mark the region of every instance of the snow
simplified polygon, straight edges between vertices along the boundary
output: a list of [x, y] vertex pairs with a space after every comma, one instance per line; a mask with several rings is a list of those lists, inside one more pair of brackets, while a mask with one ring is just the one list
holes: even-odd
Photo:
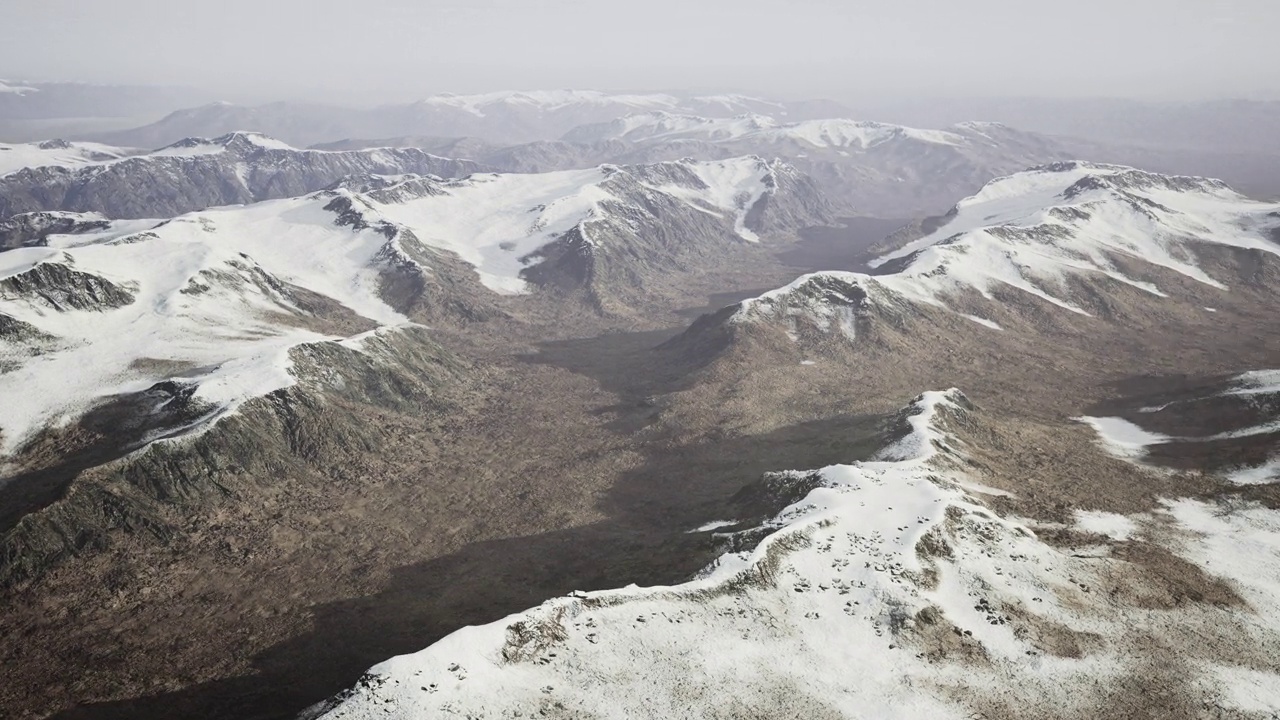
[[300, 344], [338, 339], [299, 327], [301, 311], [261, 279], [264, 275], [325, 295], [378, 324], [399, 325], [406, 321], [380, 299], [375, 257], [388, 241], [374, 230], [356, 232], [333, 224], [334, 216], [322, 208], [330, 198], [319, 195], [194, 213], [168, 221], [127, 221], [115, 223], [107, 230], [83, 235], [50, 236], [48, 247], [23, 248], [0, 254], [0, 277], [10, 276], [42, 263], [61, 263], [77, 271], [98, 276], [132, 292], [136, 300], [122, 307], [97, 310], [56, 309], [24, 297], [0, 297], [0, 311], [57, 338], [53, 347], [35, 356], [17, 355], [18, 367], [0, 375], [0, 396], [6, 397], [6, 412], [0, 417], [1, 453], [11, 453], [39, 429], [74, 418], [111, 395], [145, 390], [156, 382], [177, 376], [199, 384], [195, 398], [208, 404], [210, 420], [234, 411], [246, 400], [294, 384], [288, 352]]
[[1270, 369], [1246, 372], [1236, 377], [1232, 381], [1239, 386], [1227, 394], [1236, 395], [1250, 395], [1280, 393], [1280, 370]]
[[688, 532], [695, 533], [708, 532], [738, 524], [738, 521], [730, 520], [724, 521], [716, 521], [705, 524]]
[[1239, 469], [1230, 472], [1226, 477], [1229, 482], [1239, 485], [1260, 485], [1280, 482], [1280, 457], [1268, 461], [1259, 466]]
[[[219, 154], [227, 151], [229, 145], [237, 140], [242, 140], [266, 150], [285, 150], [301, 152], [286, 143], [256, 132], [237, 131], [215, 138], [189, 138], [152, 152], [148, 155], [166, 157], [188, 157]], [[324, 152], [307, 150], [306, 152]]]
[[746, 227], [746, 219], [750, 209], [769, 191], [764, 181], [773, 168], [765, 161], [757, 157], [750, 156], [720, 161], [707, 161], [688, 164], [706, 185], [707, 189], [691, 189], [678, 186], [656, 186], [660, 190], [693, 202], [703, 201], [720, 210], [731, 210], [734, 215], [734, 227], [737, 235], [748, 242], [759, 242], [758, 235]]
[[6, 93], [22, 95], [39, 91], [37, 88], [15, 84], [11, 81], [4, 80], [0, 80], [0, 93]]
[[[400, 202], [370, 203], [377, 213], [388, 220], [411, 227], [423, 243], [455, 253], [476, 268], [482, 282], [491, 289], [508, 295], [528, 291], [520, 273], [528, 266], [525, 257], [576, 226], [588, 234], [589, 223], [604, 216], [603, 202], [624, 202], [600, 185], [613, 173], [626, 170], [605, 166], [596, 168], [536, 174], [485, 174], [442, 185], [443, 193]], [[733, 216], [736, 233], [748, 241], [759, 239], [744, 225], [747, 212], [766, 191], [764, 177], [775, 169], [757, 158], [738, 158], [722, 161], [692, 163], [688, 165], [708, 187], [697, 189], [673, 185], [650, 185], [653, 189], [670, 194], [704, 211]]]
[[[1128, 277], [1113, 266], [1108, 254], [1126, 255], [1169, 269], [1213, 287], [1224, 288], [1197, 266], [1186, 249], [1189, 239], [1280, 254], [1280, 247], [1263, 238], [1255, 224], [1245, 222], [1277, 209], [1280, 205], [1254, 202], [1213, 181], [1195, 179], [1194, 189], [1172, 189], [1161, 184], [1165, 178], [1124, 167], [1066, 162], [994, 180], [975, 195], [958, 203], [954, 216], [935, 231], [871, 262], [872, 268], [915, 254], [910, 266], [915, 276], [936, 274], [938, 279], [925, 295], [936, 296], [940, 291], [969, 285], [986, 294], [997, 282], [1017, 287], [1059, 305], [1084, 312], [1054, 294], [1067, 274], [1098, 273], [1161, 297], [1165, 294], [1151, 284]], [[1098, 186], [1068, 197], [1068, 188], [1087, 178], [1098, 181]], [[1006, 238], [1008, 231], [1024, 233]], [[1138, 187], [1127, 185], [1136, 177]]]
[[[1195, 245], [1214, 244], [1280, 254], [1280, 247], [1262, 235], [1268, 214], [1280, 212], [1280, 204], [1251, 201], [1214, 180], [1162, 176], [1117, 166], [1082, 163], [1060, 163], [993, 180], [975, 195], [960, 202], [944, 223], [933, 232], [869, 263], [880, 275], [831, 271], [806, 275], [790, 285], [743, 304], [743, 316], [811, 283], [835, 281], [860, 287], [872, 303], [905, 300], [953, 310], [952, 296], [970, 291], [994, 302], [994, 290], [1011, 287], [1083, 317], [1091, 314], [1063, 292], [1070, 277], [1104, 276], [1160, 298], [1169, 296], [1150, 282], [1126, 276], [1111, 258], [1122, 256], [1168, 269], [1219, 290], [1229, 290], [1195, 263]], [[815, 302], [808, 312], [818, 325], [832, 312], [829, 303]], [[980, 316], [964, 314], [967, 319], [982, 322]], [[892, 261], [897, 271], [883, 272]]]
[[1273, 623], [1280, 619], [1280, 513], [1257, 503], [1241, 503], [1237, 505], [1221, 505], [1188, 498], [1164, 501], [1164, 511], [1193, 535], [1194, 539], [1186, 543], [1180, 554], [1212, 575], [1229, 581], [1250, 605], [1260, 621]]
[[1129, 539], [1137, 532], [1137, 525], [1133, 519], [1119, 514], [1101, 511], [1089, 511], [1077, 510], [1075, 514], [1076, 519], [1075, 528], [1082, 532], [1102, 535], [1117, 541], [1124, 541]]
[[991, 329], [999, 331], [1003, 329], [998, 324], [991, 320], [972, 315], [965, 314], [963, 317]]
[[943, 131], [919, 129], [881, 123], [843, 119], [828, 119], [781, 123], [769, 116], [749, 113], [729, 118], [713, 118], [659, 111], [625, 116], [609, 123], [584, 126], [571, 131], [565, 138], [577, 142], [596, 142], [613, 139], [636, 141], [691, 141], [722, 142], [739, 141], [765, 143], [798, 142], [814, 148], [865, 151], [888, 142], [905, 139], [936, 145], [963, 145], [967, 140], [962, 136]]
[[526, 292], [526, 284], [519, 274], [527, 266], [522, 258], [578, 225], [596, 217], [601, 203], [615, 198], [598, 185], [608, 176], [602, 168], [538, 174], [484, 174], [444, 185], [445, 193], [402, 202], [370, 204], [380, 215], [393, 222], [410, 226], [424, 243], [453, 252], [475, 267], [483, 283], [494, 291], [510, 294]]
[[0, 176], [7, 175], [28, 167], [56, 166], [71, 168], [101, 162], [108, 159], [119, 158], [132, 154], [130, 150], [97, 143], [83, 142], [69, 142], [67, 147], [61, 147], [61, 143], [36, 143], [10, 144], [0, 143]]
[[130, 158], [161, 157], [190, 157], [214, 155], [226, 152], [228, 144], [239, 139], [266, 150], [287, 150], [297, 152], [325, 152], [310, 150], [302, 151], [276, 139], [255, 132], [236, 132], [213, 139], [190, 138], [149, 153], [97, 143], [51, 141], [46, 143], [0, 144], [0, 177], [27, 168], [51, 166], [74, 168], [95, 165], [104, 165]]
[[[488, 625], [464, 628], [419, 652], [394, 658], [372, 668], [363, 683], [332, 705], [315, 709], [326, 719], [553, 716], [562, 717], [975, 717], [991, 702], [1034, 716], [1091, 716], [1137, 673], [1175, 664], [1182, 682], [1226, 707], [1272, 712], [1278, 707], [1270, 659], [1246, 668], [1225, 662], [1240, 651], [1241, 626], [1260, 649], [1276, 641], [1274, 625], [1280, 605], [1280, 514], [1255, 505], [1226, 514], [1193, 499], [1167, 503], [1163, 511], [1142, 516], [1144, 523], [1159, 523], [1179, 554], [1239, 587], [1250, 610], [1184, 603], [1177, 610], [1136, 608], [1099, 591], [1134, 573], [1135, 566], [1107, 555], [1059, 549], [1040, 541], [1027, 523], [999, 516], [963, 490], [960, 481], [970, 479], [960, 443], [946, 431], [948, 413], [963, 412], [955, 394], [926, 392], [909, 407], [912, 433], [883, 459], [820, 469], [821, 485], [764, 526], [769, 533], [755, 550], [724, 555], [698, 577], [682, 585], [574, 593]], [[956, 656], [928, 657], [917, 644], [925, 608], [933, 609], [941, 636], [958, 635], [984, 657], [972, 664]], [[1037, 626], [1100, 640], [1079, 656], [1046, 654], [1033, 640]], [[1116, 538], [1134, 538], [1137, 520], [1100, 511], [1077, 516], [1080, 526]], [[924, 539], [946, 543], [946, 553], [925, 552]], [[1148, 633], [1161, 638], [1153, 655]]]
[[1163, 443], [1173, 439], [1168, 436], [1150, 432], [1122, 418], [1114, 417], [1095, 417], [1083, 416], [1074, 419], [1090, 426], [1097, 432], [1100, 445], [1110, 454], [1118, 458], [1130, 460], [1137, 460], [1145, 456], [1147, 446]]

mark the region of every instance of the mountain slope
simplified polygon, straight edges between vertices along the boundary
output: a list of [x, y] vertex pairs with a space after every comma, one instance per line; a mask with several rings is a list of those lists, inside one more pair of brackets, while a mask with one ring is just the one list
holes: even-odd
[[817, 273], [742, 306], [741, 316], [804, 319], [810, 324], [826, 325], [825, 315], [835, 312], [875, 311], [915, 303], [952, 309], [991, 329], [1018, 304], [1041, 302], [1083, 316], [1110, 317], [1127, 309], [1111, 300], [1113, 293], [1097, 291], [1097, 283], [1119, 284], [1156, 303], [1174, 293], [1173, 302], [1182, 304], [1227, 293], [1234, 278], [1215, 279], [1210, 271], [1238, 250], [1276, 258], [1280, 248], [1268, 235], [1278, 223], [1280, 206], [1248, 200], [1217, 180], [1156, 175], [1130, 168], [1063, 162], [991, 181], [982, 191], [958, 204], [935, 228], [872, 261], [879, 274]]
[[50, 140], [39, 143], [17, 144], [0, 144], [0, 177], [25, 168], [47, 166], [73, 167], [116, 159], [138, 152], [97, 143], [69, 142], [59, 140]]
[[476, 175], [464, 180], [441, 184], [410, 181], [370, 193], [371, 209], [386, 220], [412, 228], [424, 243], [454, 252], [477, 269], [481, 282], [498, 293], [520, 293], [536, 286], [585, 293], [590, 304], [607, 312], [623, 312], [639, 303], [639, 294], [658, 291], [695, 258], [705, 262], [740, 244], [757, 242], [761, 235], [780, 235], [830, 218], [828, 204], [810, 181], [783, 163], [746, 157], [714, 162], [680, 162], [630, 166], [605, 166], [584, 170], [525, 175], [513, 174]]
[[[182, 401], [204, 426], [253, 398], [291, 385], [289, 353], [300, 345], [408, 323], [405, 313], [437, 323], [449, 317], [430, 308], [447, 306], [469, 318], [481, 317], [502, 295], [544, 290], [586, 292], [596, 308], [616, 312], [635, 311], [625, 304], [681, 270], [681, 262], [823, 220], [825, 206], [808, 181], [780, 163], [742, 157], [733, 161], [602, 168], [541, 175], [476, 175], [456, 182], [414, 176], [350, 178], [337, 188], [302, 197], [207, 210], [169, 220], [106, 221], [99, 217], [64, 216], [44, 229], [54, 233], [0, 255], [0, 315], [6, 322], [0, 390], [13, 400], [0, 425], [4, 453], [13, 454], [42, 429], [68, 422], [108, 399], [138, 393], [166, 381], [186, 390]], [[217, 155], [227, 152], [194, 145], [168, 151]]]
[[74, 167], [51, 165], [27, 167], [0, 178], [0, 220], [19, 214], [46, 211], [96, 212], [112, 218], [170, 217], [204, 208], [300, 195], [326, 187], [346, 176], [369, 173], [391, 175], [410, 173], [457, 177], [483, 169], [475, 163], [438, 157], [416, 149], [390, 149], [356, 152], [327, 152], [295, 149], [271, 138], [255, 133], [236, 132], [212, 139], [190, 138], [149, 153], [124, 158], [90, 162]]
[[[1204, 585], [1208, 601], [1165, 610], [1130, 603], [1160, 585], [1124, 548], [1139, 526], [1132, 518], [1106, 513], [1083, 513], [1064, 541], [1047, 542], [1054, 528], [1002, 515], [990, 506], [1000, 493], [981, 486], [982, 471], [968, 450], [984, 434], [982, 411], [956, 390], [921, 394], [898, 418], [898, 438], [871, 461], [777, 475], [801, 497], [760, 529], [730, 521], [714, 532], [728, 544], [753, 532], [766, 535], [754, 550], [727, 553], [696, 579], [684, 585], [575, 593], [485, 626], [462, 629], [425, 650], [374, 666], [356, 687], [305, 715], [336, 720], [534, 713], [565, 717], [772, 717], [799, 712], [810, 717], [1121, 717], [1134, 706], [1181, 718], [1210, 705], [1245, 718], [1280, 707], [1280, 697], [1263, 689], [1280, 668], [1265, 652], [1279, 641], [1274, 594], [1280, 521], [1261, 509], [1223, 518], [1210, 503], [1183, 499], [1142, 520], [1145, 533], [1176, 535], [1186, 566], [1213, 574]], [[1244, 542], [1252, 551], [1226, 564], [1212, 562], [1214, 550]]]
[[786, 158], [823, 185], [845, 213], [886, 217], [907, 217], [942, 210], [957, 196], [974, 192], [992, 177], [1072, 156], [1071, 150], [1057, 140], [992, 123], [963, 123], [938, 131], [848, 119], [822, 119], [780, 122], [769, 116], [747, 115], [730, 118], [711, 118], [665, 113], [651, 113], [624, 117], [606, 123], [577, 128], [564, 136], [565, 141], [588, 145], [622, 140], [651, 152], [684, 153], [700, 158], [719, 151], [733, 155], [749, 153]]

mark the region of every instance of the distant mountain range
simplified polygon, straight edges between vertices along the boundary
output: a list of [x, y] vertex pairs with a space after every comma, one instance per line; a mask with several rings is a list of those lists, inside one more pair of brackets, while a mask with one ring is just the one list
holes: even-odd
[[439, 157], [415, 148], [330, 152], [299, 150], [257, 133], [237, 132], [210, 139], [189, 138], [147, 154], [92, 144], [47, 143], [33, 146], [0, 146], [0, 163], [8, 152], [43, 163], [0, 175], [0, 220], [27, 213], [46, 211], [95, 212], [110, 218], [163, 218], [210, 207], [294, 196], [318, 190], [348, 176], [367, 174], [395, 175], [409, 173], [459, 177], [485, 168], [475, 163]]
[[626, 114], [651, 111], [680, 112], [720, 117], [759, 112], [799, 119], [843, 114], [847, 109], [832, 102], [810, 101], [788, 104], [743, 95], [679, 96], [668, 94], [614, 94], [595, 91], [568, 90], [560, 91], [504, 92], [475, 95], [438, 95], [418, 102], [363, 110], [319, 105], [280, 102], [256, 107], [217, 103], [176, 111], [154, 123], [129, 130], [98, 134], [93, 138], [112, 144], [141, 147], [159, 147], [190, 136], [215, 136], [236, 130], [253, 129], [301, 146], [350, 138], [370, 138], [417, 135], [448, 137], [474, 136], [505, 144], [555, 138], [582, 124], [607, 121]]

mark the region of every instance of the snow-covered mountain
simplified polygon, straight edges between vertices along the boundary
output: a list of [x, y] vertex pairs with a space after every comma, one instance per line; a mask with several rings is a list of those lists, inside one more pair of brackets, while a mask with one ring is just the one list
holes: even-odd
[[1126, 167], [1070, 162], [1048, 165], [994, 180], [934, 224], [931, 230], [870, 262], [879, 274], [824, 272], [801, 277], [789, 286], [743, 303], [734, 322], [769, 319], [806, 327], [839, 329], [855, 337], [858, 318], [915, 304], [951, 309], [992, 330], [1000, 330], [1000, 318], [1016, 314], [1012, 306], [1041, 303], [1081, 316], [1108, 316], [1122, 311], [1094, 286], [1099, 283], [1123, 286], [1155, 301], [1173, 296], [1180, 304], [1230, 292], [1229, 268], [1217, 266], [1220, 259], [1205, 256], [1217, 249], [1280, 255], [1274, 232], [1280, 224], [1280, 205], [1249, 200], [1217, 180], [1154, 174]]
[[[412, 175], [352, 177], [329, 190], [301, 197], [205, 210], [168, 220], [106, 220], [100, 216], [41, 213], [44, 223], [23, 246], [0, 254], [0, 316], [4, 321], [0, 394], [13, 399], [0, 424], [5, 454], [12, 454], [43, 429], [65, 424], [111, 398], [146, 392], [163, 382], [184, 389], [184, 423], [191, 428], [206, 425], [245, 401], [291, 384], [290, 359], [299, 347], [344, 336], [357, 348], [363, 333], [419, 320], [444, 320], [432, 307], [464, 304], [463, 291], [490, 299], [541, 288], [584, 293], [596, 309], [626, 313], [626, 299], [658, 289], [689, 260], [824, 220], [826, 206], [807, 180], [785, 165], [748, 157], [728, 161], [600, 168], [538, 175], [477, 174], [458, 181]], [[187, 160], [231, 153], [223, 144], [188, 143], [149, 157]]]
[[632, 144], [631, 153], [687, 154], [696, 157], [750, 153], [785, 158], [818, 181], [846, 213], [887, 217], [908, 217], [942, 211], [957, 197], [976, 191], [991, 178], [1045, 163], [1074, 157], [1073, 149], [1057, 140], [993, 123], [965, 122], [939, 131], [842, 118], [783, 121], [763, 115], [712, 118], [659, 112], [626, 116], [604, 123], [576, 128], [562, 138], [571, 144], [592, 146], [622, 141]]
[[117, 159], [140, 152], [97, 143], [79, 142], [69, 142], [55, 139], [38, 143], [12, 144], [0, 143], [0, 176], [8, 175], [24, 168], [50, 166], [71, 167]]
[[131, 146], [154, 147], [188, 136], [213, 136], [243, 128], [251, 128], [302, 146], [345, 139], [404, 136], [481, 137], [491, 142], [510, 144], [555, 138], [579, 125], [604, 122], [623, 115], [658, 111], [726, 117], [748, 113], [766, 113], [783, 117], [810, 118], [815, 112], [840, 113], [844, 108], [829, 102], [784, 103], [736, 94], [705, 95], [677, 95], [662, 93], [612, 93], [582, 90], [510, 91], [470, 95], [441, 94], [413, 103], [383, 106], [367, 110], [291, 103], [276, 103], [255, 107], [218, 103], [176, 111], [157, 122], [130, 130], [103, 134], [93, 139]]
[[[391, 175], [409, 173], [457, 177], [484, 169], [476, 163], [439, 157], [417, 149], [383, 149], [355, 152], [330, 152], [296, 149], [272, 138], [252, 132], [234, 132], [213, 139], [189, 138], [152, 152], [121, 157], [122, 152], [93, 145], [56, 143], [21, 152], [38, 165], [24, 167], [0, 176], [0, 220], [19, 214], [47, 211], [94, 212], [113, 218], [167, 217], [215, 206], [294, 196], [321, 189], [346, 176], [370, 173]], [[0, 149], [0, 163], [6, 153]]]
[[785, 164], [747, 157], [722, 161], [665, 163], [636, 166], [604, 166], [583, 170], [528, 175], [510, 174], [477, 175], [445, 185], [406, 184], [379, 190], [373, 209], [392, 222], [412, 227], [427, 242], [455, 252], [476, 268], [482, 282], [497, 292], [522, 292], [528, 281], [570, 289], [588, 289], [593, 302], [604, 308], [616, 301], [609, 298], [656, 282], [691, 258], [713, 254], [730, 242], [757, 242], [759, 235], [793, 230], [829, 217], [829, 207], [810, 181]]
[[[731, 547], [736, 539], [764, 532], [765, 538], [749, 552], [728, 552], [688, 584], [574, 593], [484, 626], [464, 628], [420, 652], [392, 659], [371, 669], [355, 687], [303, 715], [334, 720], [459, 716], [644, 717], [818, 717], [935, 718], [1096, 716], [1103, 707], [1130, 707], [1124, 678], [1139, 672], [1138, 687], [1174, 671], [1179, 685], [1159, 706], [1211, 707], [1246, 718], [1276, 707], [1274, 660], [1242, 666], [1239, 656], [1277, 643], [1276, 559], [1280, 526], [1275, 513], [1257, 506], [1227, 514], [1210, 502], [1188, 499], [1166, 502], [1159, 511], [1133, 517], [1107, 512], [1078, 512], [1069, 523], [1039, 523], [1008, 516], [993, 508], [1004, 493], [982, 485], [983, 465], [973, 460], [974, 443], [986, 440], [983, 412], [956, 390], [922, 393], [898, 417], [897, 439], [870, 461], [778, 474], [773, 481], [799, 494], [799, 499], [758, 529], [732, 520], [692, 532], [709, 532]], [[1170, 609], [1131, 602], [1149, 589], [1123, 549], [1138, 536], [1167, 539], [1177, 562], [1215, 578], [1214, 603], [1187, 602]], [[1142, 690], [1131, 690], [1138, 706], [1152, 704]]]

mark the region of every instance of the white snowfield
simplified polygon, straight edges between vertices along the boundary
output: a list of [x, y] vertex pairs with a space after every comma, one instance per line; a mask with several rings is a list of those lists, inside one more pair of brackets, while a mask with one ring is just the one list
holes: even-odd
[[[488, 625], [461, 629], [420, 652], [377, 664], [353, 690], [303, 715], [334, 720], [495, 717], [636, 718], [838, 717], [845, 718], [971, 718], [1001, 711], [1015, 717], [1087, 717], [1114, 698], [1125, 678], [1171, 672], [1198, 706], [1267, 713], [1280, 710], [1278, 659], [1255, 650], [1280, 642], [1280, 514], [1253, 506], [1227, 516], [1196, 500], [1171, 501], [1163, 511], [1136, 517], [1084, 515], [1080, 523], [1102, 543], [1087, 556], [1047, 545], [1025, 524], [998, 516], [962, 487], [967, 479], [963, 445], [945, 430], [949, 417], [966, 411], [962, 397], [953, 391], [924, 394], [910, 406], [912, 433], [876, 460], [818, 470], [821, 485], [769, 523], [769, 534], [753, 552], [724, 555], [699, 578], [682, 585], [570, 594]], [[1109, 542], [1135, 534], [1139, 527], [1159, 527], [1183, 557], [1233, 585], [1249, 606], [1231, 609], [1191, 603], [1175, 612], [1118, 604], [1098, 590], [1127, 569], [1125, 561], [1109, 556]], [[1050, 633], [1081, 645], [1054, 653]]]
[[750, 141], [768, 144], [793, 141], [815, 148], [839, 149], [862, 151], [896, 139], [909, 139], [937, 145], [964, 145], [970, 141], [965, 137], [948, 131], [919, 129], [883, 123], [846, 119], [827, 119], [782, 123], [770, 116], [755, 114], [745, 114], [729, 118], [713, 118], [658, 111], [626, 116], [611, 122], [585, 126], [570, 132], [565, 139], [586, 143], [617, 139], [639, 142], [656, 141], [700, 141], [709, 142]]
[[[528, 289], [520, 274], [527, 266], [524, 257], [573, 228], [581, 228], [586, 238], [591, 239], [591, 222], [609, 214], [607, 204], [629, 203], [600, 185], [615, 173], [627, 171], [623, 168], [604, 166], [596, 168], [536, 174], [484, 174], [441, 185], [441, 193], [401, 202], [371, 203], [380, 215], [393, 222], [411, 227], [423, 242], [455, 252], [476, 268], [483, 284], [500, 293], [522, 293]], [[751, 156], [721, 161], [677, 163], [695, 173], [704, 187], [692, 187], [647, 180], [641, 183], [653, 190], [669, 194], [703, 211], [723, 216], [732, 221], [738, 235], [746, 241], [757, 241], [757, 236], [746, 225], [747, 212], [770, 190], [765, 179], [781, 166]]]
[[[1215, 288], [1230, 289], [1197, 265], [1192, 248], [1197, 244], [1232, 246], [1280, 254], [1280, 247], [1265, 237], [1280, 204], [1254, 201], [1235, 192], [1218, 180], [1165, 176], [1120, 166], [1070, 162], [1041, 167], [992, 181], [977, 194], [960, 202], [942, 225], [933, 232], [869, 263], [885, 273], [822, 272], [804, 276], [789, 285], [743, 303], [739, 320], [758, 315], [771, 318], [778, 307], [805, 302], [796, 298], [819, 282], [837, 281], [863, 290], [869, 303], [908, 300], [947, 308], [949, 296], [973, 290], [990, 300], [996, 288], [1014, 288], [1078, 314], [1090, 315], [1070, 299], [1064, 282], [1071, 276], [1104, 276], [1162, 298], [1167, 294], [1148, 281], [1127, 276], [1112, 258], [1125, 257], [1168, 269]], [[970, 320], [991, 326], [991, 320], [968, 314]]]
[[1139, 426], [1122, 418], [1114, 417], [1095, 417], [1083, 416], [1075, 419], [1092, 427], [1098, 435], [1100, 445], [1112, 456], [1129, 460], [1140, 460], [1146, 453], [1149, 446], [1168, 442], [1175, 439], [1169, 436], [1144, 430]]
[[[356, 231], [336, 224], [337, 215], [323, 207], [341, 195], [349, 199], [370, 225], [385, 223], [410, 231], [426, 245], [455, 253], [474, 266], [482, 282], [497, 293], [523, 293], [529, 289], [520, 274], [532, 263], [526, 256], [576, 226], [589, 238], [591, 223], [609, 214], [609, 203], [625, 203], [600, 184], [625, 169], [608, 166], [586, 170], [526, 175], [478, 175], [456, 182], [402, 175], [377, 198], [344, 190], [193, 213], [165, 222], [154, 220], [117, 221], [91, 234], [50, 236], [47, 247], [27, 247], [0, 253], [0, 283], [43, 264], [58, 265], [129, 291], [134, 300], [124, 306], [80, 308], [30, 292], [0, 291], [0, 314], [28, 324], [47, 338], [23, 341], [0, 340], [0, 362], [13, 368], [0, 374], [0, 396], [6, 399], [0, 418], [0, 456], [12, 453], [39, 430], [68, 422], [112, 396], [139, 391], [170, 378], [200, 385], [195, 398], [210, 404], [209, 420], [218, 419], [247, 400], [293, 384], [288, 351], [301, 344], [337, 339], [306, 329], [302, 311], [267, 281], [272, 278], [327, 297], [380, 326], [398, 326], [408, 321], [379, 297], [379, 274], [387, 257], [410, 263], [397, 244], [373, 228]], [[648, 174], [651, 190], [667, 193], [700, 211], [724, 217], [746, 241], [757, 239], [745, 225], [746, 212], [771, 188], [765, 179], [782, 166], [750, 157], [715, 162], [678, 164], [697, 178], [702, 187], [662, 184], [660, 172]], [[396, 194], [411, 183], [428, 184], [432, 192]], [[182, 150], [204, 152], [209, 144], [192, 141]]]
[[5, 411], [0, 417], [4, 454], [11, 453], [37, 430], [70, 421], [112, 395], [140, 391], [170, 377], [197, 384], [196, 398], [209, 404], [209, 421], [222, 416], [248, 399], [291, 385], [289, 350], [302, 343], [338, 339], [300, 328], [302, 313], [268, 281], [277, 279], [326, 296], [380, 325], [397, 325], [406, 321], [379, 298], [376, 257], [390, 241], [373, 230], [354, 231], [334, 224], [334, 214], [322, 209], [328, 198], [319, 195], [195, 213], [166, 222], [141, 220], [113, 222], [107, 230], [81, 235], [52, 236], [47, 247], [22, 248], [0, 253], [0, 281], [46, 263], [106, 280], [134, 295], [131, 303], [118, 307], [80, 309], [30, 293], [0, 292], [0, 313], [30, 325], [46, 336], [36, 354], [20, 343], [0, 342], [0, 361], [16, 366], [0, 375], [0, 397], [5, 397]]
[[97, 143], [81, 142], [48, 141], [40, 143], [6, 144], [0, 142], [0, 176], [11, 174], [25, 168], [47, 166], [74, 167], [105, 162], [129, 156], [137, 153], [137, 151]]

